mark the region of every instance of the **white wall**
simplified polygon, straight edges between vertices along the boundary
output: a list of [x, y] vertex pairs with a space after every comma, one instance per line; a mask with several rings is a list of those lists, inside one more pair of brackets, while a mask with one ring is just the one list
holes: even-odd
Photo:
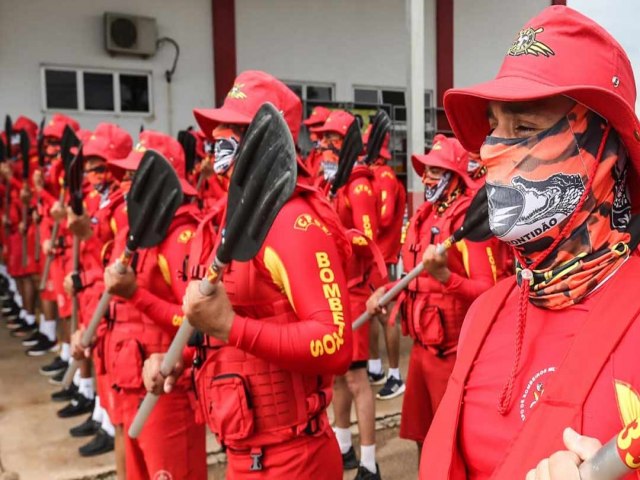
[[454, 0], [454, 87], [461, 87], [488, 80], [495, 77], [506, 53], [524, 24], [543, 9], [551, 4], [551, 0], [528, 0], [524, 1], [490, 0]]
[[[614, 9], [612, 0], [568, 0], [567, 5], [592, 19], [604, 27], [621, 45], [629, 57], [635, 76], [636, 90], [640, 92], [640, 44], [638, 40], [638, 24], [640, 10], [638, 0], [616, 0]], [[636, 112], [640, 112], [640, 99], [636, 99]]]
[[[405, 0], [236, 0], [237, 67], [239, 72], [248, 69], [262, 69], [284, 80], [335, 83], [335, 99], [341, 101], [353, 101], [353, 86], [405, 87], [407, 78], [408, 43], [409, 38], [405, 16]], [[425, 0], [425, 85], [427, 89], [435, 89], [435, 0]]]
[[194, 107], [212, 106], [214, 102], [211, 15], [211, 0], [33, 0], [13, 2], [0, 0], [0, 114], [10, 113], [14, 118], [23, 113], [38, 122], [42, 116], [40, 64], [44, 63], [88, 67], [119, 68], [152, 71], [154, 116], [120, 116], [92, 113], [71, 115], [78, 119], [84, 128], [92, 128], [101, 121], [116, 121], [133, 134], [138, 132], [141, 123], [152, 129], [167, 131], [167, 90], [164, 74], [173, 61], [173, 48], [166, 45], [154, 57], [146, 60], [135, 57], [112, 57], [103, 49], [103, 12], [108, 11], [156, 17], [159, 36], [170, 36], [179, 43], [181, 50], [178, 66], [172, 84], [173, 133], [187, 125], [195, 123], [191, 111]]

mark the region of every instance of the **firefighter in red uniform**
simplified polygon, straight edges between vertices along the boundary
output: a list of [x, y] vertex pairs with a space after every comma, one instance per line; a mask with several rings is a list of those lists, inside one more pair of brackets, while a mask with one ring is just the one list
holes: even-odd
[[[54, 254], [49, 275], [45, 282], [45, 289], [41, 292], [43, 319], [41, 323], [47, 325], [46, 329], [53, 331], [55, 340], [56, 323], [60, 322], [61, 344], [60, 357], [67, 362], [69, 358], [69, 318], [71, 314], [71, 298], [64, 292], [63, 281], [67, 269], [71, 270], [71, 238], [65, 224], [66, 209], [59, 201], [65, 169], [60, 154], [60, 144], [65, 127], [68, 126], [77, 133], [80, 125], [73, 119], [61, 114], [54, 114], [45, 127], [43, 132], [44, 136], [45, 160], [49, 160], [42, 171], [38, 170], [34, 175], [34, 179], [41, 204], [42, 219], [40, 225], [40, 232], [43, 244], [43, 262], [50, 251]], [[52, 376], [51, 381], [60, 384], [64, 371], [50, 365], [42, 367], [41, 373]], [[55, 392], [54, 400], [72, 400], [73, 392]], [[51, 238], [53, 225], [56, 220], [62, 222], [56, 239]], [[40, 348], [47, 348], [48, 342], [44, 341]], [[39, 348], [36, 344], [33, 348]]]
[[[412, 155], [413, 166], [425, 185], [425, 202], [411, 218], [402, 250], [402, 260], [407, 272], [415, 267], [425, 253], [429, 259], [425, 263], [426, 271], [410, 284], [406, 291], [401, 293], [390, 315], [391, 322], [400, 314], [403, 334], [411, 336], [413, 342], [403, 404], [400, 436], [417, 442], [420, 448], [442, 396], [455, 361], [459, 334], [466, 311], [475, 298], [494, 284], [494, 272], [490, 261], [491, 253], [487, 243], [459, 242], [444, 255], [435, 254], [436, 245], [446, 239], [461, 225], [471, 200], [467, 191], [472, 185], [466, 174], [466, 158], [455, 153], [454, 140], [439, 135], [428, 155]], [[385, 291], [384, 287], [375, 292], [368, 303], [369, 311], [376, 311], [377, 300]]]
[[[35, 259], [35, 225], [32, 212], [35, 206], [35, 200], [30, 179], [22, 179], [23, 164], [20, 137], [21, 132], [25, 132], [30, 144], [28, 161], [31, 169], [37, 164], [35, 154], [37, 150], [36, 145], [37, 125], [26, 117], [20, 116], [14, 124], [11, 138], [6, 139], [15, 162], [5, 162], [1, 167], [6, 182], [5, 197], [7, 221], [6, 239], [7, 253], [6, 259], [8, 272], [16, 281], [22, 304], [21, 310], [12, 305], [3, 311], [10, 320], [7, 326], [11, 329], [14, 336], [23, 337], [30, 335], [38, 328], [35, 317], [35, 309], [37, 296], [35, 279], [39, 266]], [[26, 235], [26, 263], [23, 264], [23, 239]], [[32, 343], [24, 343], [24, 346], [33, 346], [37, 340]], [[36, 338], [35, 333], [28, 338]], [[29, 354], [35, 353], [28, 349]]]
[[[469, 150], [478, 151], [487, 170], [490, 227], [497, 237], [512, 246], [517, 259], [518, 275], [505, 280], [477, 300], [470, 310], [460, 342], [460, 350], [450, 383], [424, 445], [420, 476], [426, 480], [499, 478], [557, 479], [579, 478], [577, 466], [599, 446], [637, 418], [640, 386], [637, 364], [637, 346], [640, 339], [639, 300], [637, 293], [639, 260], [629, 249], [631, 211], [639, 209], [640, 122], [634, 112], [636, 97], [634, 75], [625, 51], [601, 26], [568, 7], [551, 6], [526, 23], [510, 47], [496, 79], [467, 89], [448, 91], [443, 102], [454, 132]], [[590, 51], [588, 56], [575, 54], [579, 51]]]
[[[346, 470], [360, 467], [351, 442], [350, 418], [352, 400], [356, 408], [361, 445], [361, 465], [356, 478], [379, 478], [375, 457], [375, 404], [372, 390], [368, 380], [366, 367], [369, 356], [369, 322], [354, 332], [354, 345], [351, 365], [347, 374], [336, 378], [334, 388], [335, 431], [343, 458], [343, 464]], [[354, 167], [346, 184], [339, 190], [334, 202], [334, 206], [344, 227], [362, 232], [379, 257], [379, 250], [375, 245], [378, 229], [378, 200], [372, 185], [373, 174], [367, 165], [359, 161]], [[323, 137], [320, 143], [322, 178], [327, 193], [337, 171], [339, 154], [343, 146], [344, 136], [356, 117], [343, 110], [336, 110], [331, 113], [322, 127], [314, 130]], [[366, 301], [371, 291], [380, 285], [380, 275], [370, 275], [375, 271], [373, 262], [368, 262], [354, 251], [354, 255], [350, 261], [347, 276], [351, 301], [350, 306], [352, 316], [356, 316], [364, 310]], [[386, 278], [386, 272], [381, 275]]]
[[312, 148], [307, 156], [305, 160], [305, 165], [307, 169], [313, 177], [317, 176], [319, 172], [320, 164], [322, 157], [320, 146], [320, 142], [322, 138], [322, 134], [317, 131], [325, 122], [331, 113], [331, 110], [322, 106], [316, 106], [313, 109], [309, 117], [303, 121], [309, 132], [309, 138], [312, 143]]
[[[82, 216], [77, 217], [69, 207], [68, 212], [68, 226], [70, 231], [81, 237], [81, 269], [76, 277], [70, 271], [65, 278], [65, 290], [70, 296], [76, 289], [79, 295], [80, 311], [79, 329], [72, 335], [72, 351], [79, 361], [85, 357], [78, 350], [79, 342], [85, 326], [88, 324], [104, 287], [103, 281], [104, 267], [108, 262], [108, 252], [113, 245], [115, 232], [110, 223], [115, 208], [124, 201], [123, 194], [109, 169], [108, 162], [120, 160], [127, 157], [132, 148], [132, 138], [126, 131], [114, 124], [101, 123], [83, 145], [85, 177], [89, 186], [84, 202], [84, 211]], [[96, 395], [93, 411], [86, 421], [70, 430], [72, 436], [96, 436], [88, 443], [80, 447], [79, 451], [82, 456], [93, 456], [113, 450], [114, 446], [115, 429], [104, 406], [109, 403], [111, 386], [104, 367], [104, 351], [102, 344], [107, 325], [102, 323], [97, 334], [97, 345], [92, 348], [96, 381]], [[87, 361], [81, 371], [81, 377], [91, 381], [91, 370]]]
[[[184, 273], [189, 244], [197, 225], [196, 209], [187, 197], [185, 205], [179, 208], [164, 241], [157, 247], [138, 251], [134, 271], [130, 265], [125, 274], [119, 274], [113, 266], [106, 268], [104, 278], [106, 291], [116, 296], [110, 307], [110, 330], [105, 340], [105, 362], [110, 381], [116, 391], [114, 398], [115, 423], [122, 424], [124, 431], [128, 430], [145, 391], [142, 381], [142, 365], [146, 357], [156, 352], [166, 351], [183, 318], [180, 306], [186, 283]], [[138, 440], [125, 437], [126, 473], [128, 479], [156, 478], [160, 475], [182, 478], [205, 479], [206, 475], [205, 426], [196, 425], [188, 394], [189, 380], [185, 375], [174, 392], [161, 398]], [[129, 172], [136, 170], [144, 153], [148, 148], [159, 152], [171, 163], [180, 179], [185, 196], [193, 196], [197, 191], [185, 180], [185, 161], [183, 149], [176, 140], [162, 133], [146, 130], [141, 133], [139, 142], [127, 158], [110, 163]], [[115, 239], [114, 254], [121, 254], [126, 240], [127, 230], [119, 231]]]
[[[406, 192], [402, 183], [398, 179], [393, 168], [386, 163], [392, 158], [389, 149], [390, 134], [386, 134], [379, 156], [371, 166], [373, 173], [373, 183], [374, 191], [378, 197], [380, 210], [377, 243], [384, 257], [390, 281], [396, 279], [396, 271], [401, 245], [402, 228], [406, 206]], [[385, 384], [377, 394], [376, 398], [383, 400], [395, 398], [404, 392], [405, 386], [399, 371], [400, 334], [397, 322], [388, 322], [384, 315], [377, 315], [378, 322], [372, 322], [370, 329], [370, 358], [368, 364], [369, 379], [373, 385]], [[389, 366], [388, 376], [384, 374], [380, 357], [378, 339], [379, 323], [383, 326]], [[366, 145], [369, 130], [362, 139]]]
[[[319, 192], [301, 179], [293, 196], [279, 213], [259, 253], [250, 262], [231, 262], [215, 295], [202, 298], [196, 281], [190, 283], [185, 298], [185, 314], [193, 325], [206, 335], [196, 372], [196, 386], [200, 405], [209, 425], [226, 449], [228, 458], [227, 479], [284, 478], [336, 479], [343, 475], [340, 454], [325, 411], [331, 400], [332, 375], [344, 373], [352, 356], [348, 290], [343, 269], [350, 252], [350, 245], [335, 214]], [[246, 126], [264, 102], [269, 101], [282, 111], [295, 139], [300, 128], [301, 106], [299, 98], [281, 82], [265, 72], [249, 71], [239, 74], [221, 109], [194, 111], [204, 133], [226, 130], [228, 137], [217, 139], [215, 162], [231, 171], [238, 142]], [[148, 389], [163, 384], [157, 366], [162, 356], [158, 356], [154, 370], [145, 367]], [[214, 251], [203, 251], [199, 263], [206, 266]]]

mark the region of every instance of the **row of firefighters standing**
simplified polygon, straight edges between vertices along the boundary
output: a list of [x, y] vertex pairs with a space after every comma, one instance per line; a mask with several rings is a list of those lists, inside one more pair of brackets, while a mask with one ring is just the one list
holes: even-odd
[[[457, 340], [465, 313], [474, 299], [513, 269], [508, 251], [495, 240], [478, 243], [459, 241], [448, 253], [438, 254], [435, 247], [460, 226], [474, 194], [483, 183], [483, 170], [455, 140], [438, 134], [429, 153], [412, 155], [412, 165], [425, 186], [425, 200], [402, 230], [407, 195], [389, 164], [388, 136], [374, 164], [357, 161], [347, 182], [331, 202], [326, 197], [336, 173], [344, 135], [355, 118], [346, 111], [316, 107], [304, 122], [315, 145], [306, 159], [299, 158], [296, 192], [279, 213], [258, 255], [249, 262], [232, 262], [213, 301], [198, 294], [196, 281], [210, 264], [224, 215], [227, 189], [237, 150], [248, 124], [263, 102], [272, 102], [282, 113], [295, 140], [301, 127], [302, 107], [299, 98], [282, 83], [265, 72], [249, 71], [240, 74], [221, 108], [193, 111], [201, 130], [188, 132], [196, 138], [199, 164], [188, 172], [181, 143], [164, 133], [143, 130], [135, 147], [129, 134], [115, 124], [102, 123], [93, 131], [83, 131], [75, 120], [56, 113], [40, 132], [34, 122], [22, 116], [13, 124], [14, 135], [2, 137], [9, 148], [9, 158], [1, 166], [4, 228], [1, 235], [5, 261], [2, 273], [3, 313], [14, 336], [21, 338], [29, 355], [38, 356], [61, 346], [58, 357], [40, 372], [61, 378], [71, 357], [83, 362], [72, 386], [52, 395], [72, 402], [58, 413], [62, 417], [90, 411], [88, 420], [71, 431], [73, 436], [96, 435], [80, 452], [89, 456], [115, 444], [119, 478], [206, 478], [205, 422], [225, 448], [228, 458], [227, 478], [341, 478], [343, 468], [358, 469], [355, 479], [382, 478], [375, 459], [375, 405], [371, 384], [386, 383], [382, 393], [390, 398], [404, 392], [400, 436], [422, 444], [456, 358]], [[185, 198], [160, 246], [140, 250], [124, 274], [111, 265], [124, 249], [127, 237], [127, 193], [145, 150], [155, 150], [169, 161], [179, 178]], [[65, 127], [70, 127], [84, 144], [84, 214], [78, 217], [69, 207], [60, 148]], [[423, 262], [426, 269], [398, 298], [394, 306], [352, 333], [351, 322], [393, 285], [399, 255], [406, 271]], [[182, 360], [167, 381], [158, 373], [161, 359], [187, 312], [191, 324], [204, 334], [184, 350]], [[147, 389], [160, 393], [166, 389], [138, 440], [125, 434]], [[114, 296], [89, 350], [81, 347], [80, 340], [104, 290]], [[413, 341], [405, 387], [399, 373], [399, 329]], [[30, 138], [30, 176], [23, 176], [19, 136], [21, 130]], [[359, 461], [351, 443], [350, 404], [355, 403], [361, 447]], [[383, 372], [377, 346], [379, 328], [383, 328], [390, 366], [388, 378]], [[74, 271], [70, 249], [74, 235], [81, 240], [81, 269]], [[80, 305], [79, 329], [69, 332], [72, 299], [76, 295]], [[37, 282], [48, 254], [54, 258], [42, 292]], [[325, 410], [332, 401], [336, 423], [332, 430]], [[27, 239], [26, 263], [22, 261], [25, 235]]]

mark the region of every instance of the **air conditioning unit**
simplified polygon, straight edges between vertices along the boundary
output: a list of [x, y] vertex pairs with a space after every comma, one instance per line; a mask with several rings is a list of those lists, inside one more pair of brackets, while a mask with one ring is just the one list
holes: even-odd
[[156, 21], [154, 18], [135, 16], [110, 12], [104, 12], [105, 49], [112, 54], [124, 54], [146, 56], [150, 56], [156, 53], [157, 31]]

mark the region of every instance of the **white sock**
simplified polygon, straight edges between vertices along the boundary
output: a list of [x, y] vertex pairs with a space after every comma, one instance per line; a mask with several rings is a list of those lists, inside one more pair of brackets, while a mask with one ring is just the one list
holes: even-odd
[[8, 276], [7, 268], [5, 264], [0, 264], [0, 274], [5, 275], [3, 276]]
[[22, 298], [20, 294], [17, 290], [15, 290], [14, 299], [15, 303], [21, 308], [23, 308], [23, 302]]
[[369, 359], [368, 362], [368, 371], [375, 374], [379, 374], [382, 373], [382, 363], [380, 358], [376, 358], [378, 359]]
[[393, 377], [398, 380], [400, 380], [400, 375], [399, 368], [389, 368], [388, 372], [388, 376]]
[[80, 369], [77, 369], [75, 373], [74, 372], [73, 383], [76, 387], [79, 387], [80, 383], [81, 376], [80, 375]]
[[346, 454], [352, 446], [352, 438], [351, 429], [347, 428], [334, 427], [334, 431], [342, 454]]
[[95, 394], [93, 386], [93, 380], [90, 376], [89, 378], [80, 378], [78, 388], [79, 393], [89, 400], [93, 399]]
[[50, 341], [54, 342], [56, 339], [56, 320], [50, 320], [42, 319], [40, 323], [39, 330], [42, 334], [46, 336]]
[[101, 427], [110, 437], [114, 438], [115, 436], [115, 429], [106, 411], [103, 408], [102, 412], [103, 412]]
[[361, 455], [360, 459], [360, 463], [372, 473], [376, 473], [377, 470], [375, 457], [376, 445], [372, 445], [366, 446], [362, 445], [360, 448]]
[[25, 322], [29, 325], [34, 325], [36, 320], [35, 317], [35, 315], [33, 314], [26, 313], [24, 318]]
[[100, 398], [97, 394], [95, 397], [95, 402], [93, 411], [92, 416], [92, 420], [96, 421], [94, 422], [102, 423], [103, 417], [103, 410], [100, 404]]
[[68, 363], [70, 359], [70, 344], [68, 343], [64, 343], [64, 341], [61, 345], [61, 347], [59, 355], [62, 361], [66, 362]]

